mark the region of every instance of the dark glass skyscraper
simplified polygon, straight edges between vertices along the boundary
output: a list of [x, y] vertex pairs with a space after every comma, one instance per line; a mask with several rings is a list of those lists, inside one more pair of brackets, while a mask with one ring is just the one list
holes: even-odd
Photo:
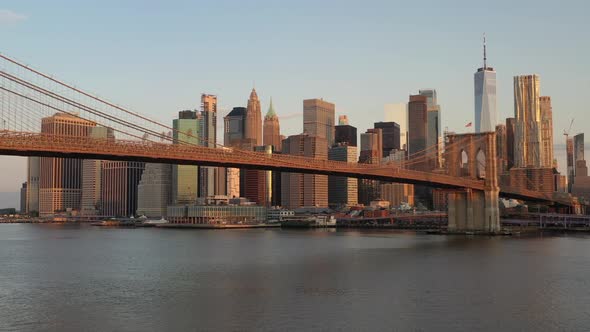
[[393, 150], [400, 150], [400, 126], [395, 122], [374, 122], [374, 128], [382, 130], [382, 145], [383, 149], [382, 156], [385, 157], [389, 156], [390, 152]]
[[335, 128], [335, 145], [341, 144], [339, 145], [357, 146], [357, 128], [350, 125], [336, 125]]

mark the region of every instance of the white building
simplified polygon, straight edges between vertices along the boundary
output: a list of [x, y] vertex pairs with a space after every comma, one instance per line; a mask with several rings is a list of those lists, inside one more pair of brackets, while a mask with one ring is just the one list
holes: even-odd
[[485, 41], [484, 37], [484, 63], [483, 67], [478, 69], [474, 76], [475, 115], [475, 133], [486, 132], [490, 132], [495, 131], [495, 128], [498, 123], [498, 119], [496, 105], [496, 73], [493, 68], [487, 66], [487, 59]]

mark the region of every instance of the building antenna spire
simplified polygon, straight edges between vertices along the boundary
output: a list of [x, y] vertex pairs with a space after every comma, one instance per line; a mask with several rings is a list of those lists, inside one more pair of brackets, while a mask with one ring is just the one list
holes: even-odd
[[483, 38], [483, 56], [484, 62], [483, 66], [484, 70], [487, 69], [487, 61], [486, 44], [486, 36], [484, 31]]

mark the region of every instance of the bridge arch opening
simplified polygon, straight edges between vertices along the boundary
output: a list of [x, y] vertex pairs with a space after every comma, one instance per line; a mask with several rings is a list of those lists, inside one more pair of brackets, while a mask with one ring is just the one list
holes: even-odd
[[486, 158], [485, 154], [481, 148], [477, 151], [475, 162], [476, 160], [476, 177], [479, 179], [485, 179], [486, 175]]
[[469, 157], [466, 151], [465, 150], [461, 150], [461, 156], [459, 168], [461, 171], [461, 176], [465, 176], [469, 175]]

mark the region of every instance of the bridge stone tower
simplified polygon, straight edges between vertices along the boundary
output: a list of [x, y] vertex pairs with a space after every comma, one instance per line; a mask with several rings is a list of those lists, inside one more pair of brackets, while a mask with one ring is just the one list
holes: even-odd
[[448, 231], [453, 232], [471, 231], [482, 232], [500, 232], [499, 209], [499, 191], [497, 165], [496, 132], [485, 132], [474, 134], [461, 134], [447, 135], [448, 143], [445, 152], [445, 159], [449, 175], [476, 180], [484, 180], [484, 191], [469, 189], [453, 191], [448, 194]]

